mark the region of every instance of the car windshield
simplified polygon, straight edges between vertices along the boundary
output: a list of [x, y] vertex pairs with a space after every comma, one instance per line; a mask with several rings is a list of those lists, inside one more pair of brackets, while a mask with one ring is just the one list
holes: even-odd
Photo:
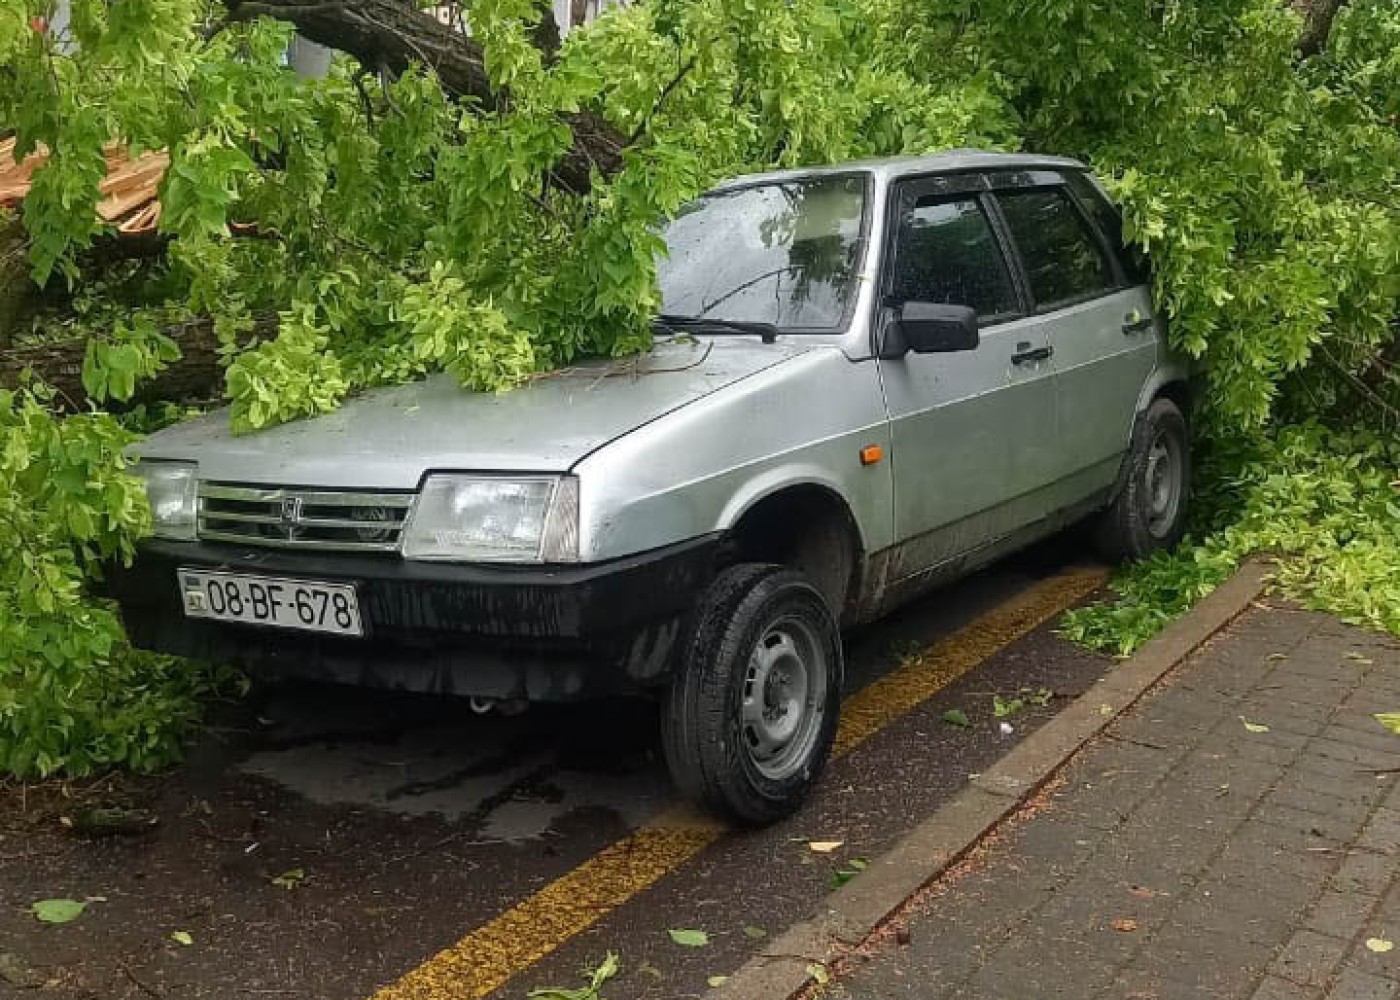
[[662, 233], [670, 253], [660, 257], [659, 272], [663, 317], [769, 324], [780, 329], [834, 330], [845, 324], [857, 287], [856, 273], [860, 265], [867, 195], [864, 175], [839, 175], [760, 184], [707, 195], [684, 207]]

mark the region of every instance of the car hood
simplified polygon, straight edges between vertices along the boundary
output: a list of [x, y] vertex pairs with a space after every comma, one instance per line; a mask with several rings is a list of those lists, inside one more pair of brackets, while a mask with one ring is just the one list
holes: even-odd
[[813, 348], [789, 338], [769, 345], [747, 337], [717, 337], [661, 343], [639, 358], [584, 363], [540, 377], [523, 387], [499, 394], [474, 392], [439, 374], [413, 384], [366, 391], [327, 416], [295, 421], [251, 434], [233, 435], [226, 408], [155, 433], [134, 449], [141, 458], [198, 461], [201, 480], [340, 488], [414, 489], [429, 470], [563, 472], [607, 442], [743, 378]]

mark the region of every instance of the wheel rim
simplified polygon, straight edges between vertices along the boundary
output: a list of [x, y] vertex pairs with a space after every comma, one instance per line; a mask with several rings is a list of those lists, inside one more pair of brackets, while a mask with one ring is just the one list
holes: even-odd
[[1147, 526], [1150, 533], [1157, 539], [1166, 538], [1174, 529], [1180, 508], [1184, 484], [1184, 461], [1180, 444], [1174, 435], [1164, 430], [1158, 432], [1149, 448], [1144, 475], [1145, 494], [1147, 502]]
[[828, 667], [824, 648], [811, 627], [797, 618], [784, 618], [770, 625], [757, 642], [749, 660], [742, 695], [741, 739], [751, 762], [763, 777], [779, 782], [801, 771], [806, 765], [820, 732], [826, 704]]

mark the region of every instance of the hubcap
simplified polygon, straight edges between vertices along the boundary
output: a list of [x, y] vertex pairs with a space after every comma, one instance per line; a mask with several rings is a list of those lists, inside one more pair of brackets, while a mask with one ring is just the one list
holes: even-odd
[[750, 655], [742, 696], [742, 738], [752, 763], [761, 774], [772, 780], [783, 780], [804, 768], [818, 737], [825, 710], [827, 670], [823, 648], [809, 625], [795, 618], [776, 621], [764, 632]]
[[1157, 434], [1149, 450], [1144, 476], [1145, 494], [1147, 502], [1147, 528], [1155, 538], [1167, 538], [1175, 525], [1180, 507], [1183, 488], [1184, 464], [1179, 443], [1172, 435], [1163, 431]]

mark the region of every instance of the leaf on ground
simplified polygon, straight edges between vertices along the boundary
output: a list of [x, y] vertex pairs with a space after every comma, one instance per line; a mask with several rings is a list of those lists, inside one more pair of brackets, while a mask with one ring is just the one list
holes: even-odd
[[1107, 703], [1101, 703], [1098, 708], [1098, 712], [1100, 716], [1108, 716], [1113, 714], [1114, 712], [1113, 706]]
[[1136, 920], [1128, 918], [1119, 918], [1113, 920], [1111, 923], [1112, 928], [1117, 931], [1127, 933], [1138, 931], [1138, 924]]
[[1279, 652], [1275, 652], [1268, 655], [1267, 661], [1274, 662], [1287, 660], [1289, 656], [1285, 653]]
[[1025, 703], [1023, 699], [1019, 697], [1004, 699], [999, 695], [993, 695], [993, 712], [995, 717], [999, 719], [1015, 715], [1024, 709]]
[[78, 918], [87, 907], [87, 903], [71, 899], [50, 899], [33, 902], [30, 909], [33, 916], [41, 922], [51, 924], [65, 924]]
[[1392, 713], [1376, 713], [1373, 717], [1384, 727], [1391, 732], [1400, 735], [1400, 712], [1394, 712]]
[[826, 985], [830, 980], [830, 974], [827, 968], [823, 965], [819, 963], [811, 963], [806, 967], [806, 972], [814, 981], [820, 985]]
[[808, 842], [808, 846], [813, 852], [820, 853], [830, 853], [843, 845], [844, 841], [836, 840], [831, 841], [812, 841]]
[[290, 891], [297, 888], [306, 878], [306, 874], [303, 868], [293, 868], [271, 878], [271, 884]]
[[668, 929], [668, 935], [675, 944], [685, 947], [703, 947], [709, 944], [709, 937], [706, 931], [697, 929], [674, 929]]
[[1251, 722], [1245, 716], [1239, 716], [1246, 730], [1251, 733], [1265, 733], [1270, 731], [1269, 726]]
[[753, 925], [746, 925], [743, 929], [743, 933], [747, 938], [755, 940], [765, 938], [768, 934], [763, 928]]
[[187, 947], [193, 945], [194, 940], [191, 934], [187, 931], [180, 930], [171, 933], [171, 939], [177, 943]]
[[941, 717], [943, 722], [962, 728], [970, 728], [972, 724], [968, 716], [963, 710], [954, 708], [944, 711]]
[[1371, 951], [1375, 953], [1382, 954], [1389, 952], [1394, 948], [1394, 944], [1391, 940], [1375, 937], [1366, 940], [1366, 947]]
[[571, 988], [548, 987], [529, 991], [526, 996], [535, 1000], [602, 1000], [599, 991], [606, 982], [616, 976], [620, 970], [620, 960], [617, 954], [610, 951], [596, 969], [585, 970], [584, 975], [590, 980], [584, 987]]
[[839, 889], [868, 867], [868, 861], [863, 858], [852, 858], [845, 865], [833, 873], [831, 879], [831, 888]]
[[707, 984], [712, 988], [716, 988], [725, 984], [729, 978], [727, 975], [712, 975], [707, 978]]
[[46, 983], [47, 977], [32, 967], [16, 953], [0, 951], [0, 981], [22, 989], [37, 989]]
[[1374, 660], [1354, 651], [1350, 651], [1346, 654], [1346, 658], [1362, 665], [1369, 665], [1373, 664]]

